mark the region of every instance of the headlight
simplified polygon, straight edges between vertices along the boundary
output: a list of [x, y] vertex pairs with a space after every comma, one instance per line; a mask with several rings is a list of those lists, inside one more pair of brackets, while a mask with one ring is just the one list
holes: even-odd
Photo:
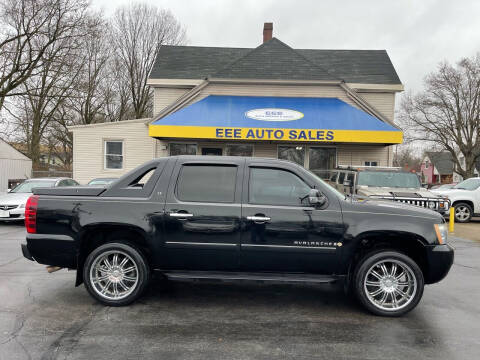
[[25, 208], [25, 203], [21, 204], [20, 203], [19, 208]]
[[436, 203], [433, 201], [429, 201], [428, 203], [428, 207], [431, 209], [435, 209], [436, 207]]
[[434, 226], [436, 234], [437, 239], [440, 245], [441, 244], [445, 244], [447, 243], [448, 235], [448, 231], [447, 224], [445, 223], [441, 224], [435, 224]]

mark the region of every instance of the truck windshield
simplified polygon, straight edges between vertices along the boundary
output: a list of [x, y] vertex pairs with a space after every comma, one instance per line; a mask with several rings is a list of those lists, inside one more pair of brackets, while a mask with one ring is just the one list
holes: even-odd
[[480, 185], [480, 179], [476, 178], [471, 178], [461, 182], [453, 187], [455, 189], [474, 190], [478, 188]]
[[55, 185], [55, 181], [43, 180], [41, 181], [27, 181], [20, 184], [13, 189], [12, 188], [11, 193], [32, 193], [32, 189], [34, 188], [43, 187], [52, 187]]
[[417, 175], [413, 173], [401, 172], [393, 172], [371, 171], [364, 171], [357, 174], [358, 179], [357, 186], [384, 187], [409, 188], [420, 188], [421, 186], [419, 179]]

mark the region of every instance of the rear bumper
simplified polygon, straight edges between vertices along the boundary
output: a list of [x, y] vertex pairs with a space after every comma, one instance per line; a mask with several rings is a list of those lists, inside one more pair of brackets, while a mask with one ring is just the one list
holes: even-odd
[[32, 261], [34, 261], [34, 259], [30, 253], [28, 249], [28, 248], [27, 244], [21, 244], [21, 248], [23, 256], [28, 259]]
[[450, 245], [446, 244], [447, 245], [432, 245], [426, 247], [427, 253], [427, 271], [425, 279], [425, 284], [430, 284], [438, 282], [444, 278], [448, 273], [453, 263], [454, 259], [454, 249]]
[[32, 234], [28, 233], [26, 238], [27, 243], [21, 245], [23, 256], [29, 260], [33, 260], [41, 264], [63, 267], [75, 269], [77, 265], [77, 248], [75, 240], [71, 237], [66, 235], [40, 234]]

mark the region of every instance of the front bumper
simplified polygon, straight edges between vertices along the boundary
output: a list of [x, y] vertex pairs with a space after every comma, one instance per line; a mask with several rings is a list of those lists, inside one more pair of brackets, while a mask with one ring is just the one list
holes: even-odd
[[438, 282], [444, 278], [448, 273], [453, 263], [454, 259], [454, 249], [450, 245], [446, 244], [447, 245], [431, 245], [426, 247], [427, 261], [427, 269], [425, 279], [425, 284], [430, 284]]
[[9, 217], [0, 217], [0, 221], [17, 221], [24, 220], [25, 218], [25, 208], [14, 208], [16, 209], [9, 210]]

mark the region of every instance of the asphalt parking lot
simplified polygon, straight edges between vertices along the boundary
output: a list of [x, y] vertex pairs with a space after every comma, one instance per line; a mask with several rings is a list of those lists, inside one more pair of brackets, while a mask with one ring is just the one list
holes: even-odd
[[255, 283], [177, 283], [166, 285], [159, 280], [155, 281], [141, 301], [129, 307], [109, 308], [95, 303], [82, 286], [77, 288], [73, 286], [75, 273], [63, 270], [49, 275], [43, 266], [22, 258], [19, 245], [24, 239], [23, 225], [0, 225], [0, 359], [215, 359], [313, 359], [477, 359], [480, 351], [480, 242], [457, 239], [453, 241], [456, 251], [455, 263], [449, 275], [442, 283], [427, 286], [423, 299], [417, 308], [402, 318], [382, 318], [367, 314], [336, 285], [309, 286], [261, 284]]

